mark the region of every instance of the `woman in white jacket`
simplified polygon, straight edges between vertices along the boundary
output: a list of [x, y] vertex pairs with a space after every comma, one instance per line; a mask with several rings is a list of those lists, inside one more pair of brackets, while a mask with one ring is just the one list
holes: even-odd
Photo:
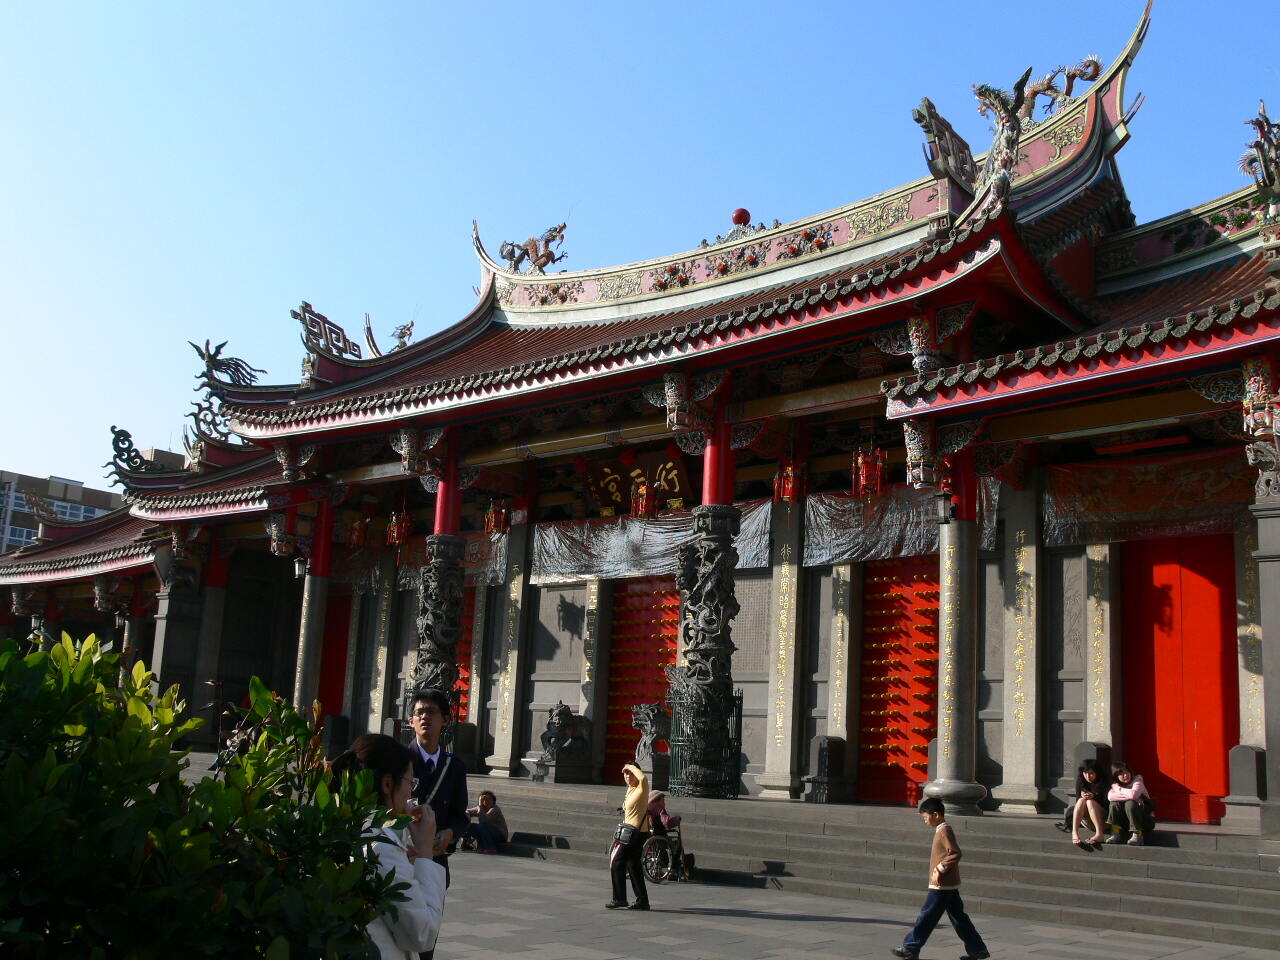
[[334, 771], [344, 774], [365, 769], [372, 771], [380, 800], [391, 812], [414, 815], [406, 837], [402, 831], [383, 827], [372, 830], [378, 841], [372, 845], [382, 875], [393, 874], [395, 881], [409, 885], [402, 893], [408, 900], [395, 903], [395, 917], [389, 912], [377, 917], [367, 928], [383, 959], [416, 960], [418, 953], [433, 950], [441, 926], [446, 890], [445, 869], [430, 858], [437, 829], [434, 814], [429, 806], [420, 807], [411, 803], [414, 783], [411, 755], [406, 747], [391, 737], [381, 734], [368, 734], [359, 738], [334, 763]]

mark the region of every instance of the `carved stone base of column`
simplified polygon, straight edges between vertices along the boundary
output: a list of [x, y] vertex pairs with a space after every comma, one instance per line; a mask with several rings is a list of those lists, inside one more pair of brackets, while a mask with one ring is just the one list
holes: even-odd
[[797, 775], [762, 773], [755, 776], [755, 781], [760, 790], [759, 796], [763, 798], [782, 799], [796, 799], [800, 798], [803, 787], [802, 779]]
[[944, 802], [948, 814], [971, 816], [980, 816], [984, 814], [979, 804], [988, 794], [987, 788], [977, 782], [939, 779], [927, 783], [924, 788], [925, 796], [938, 798]]
[[991, 791], [992, 797], [1000, 803], [1000, 813], [1035, 815], [1041, 812], [1041, 807], [1047, 798], [1047, 791], [1034, 785], [1020, 784], [1002, 784]]

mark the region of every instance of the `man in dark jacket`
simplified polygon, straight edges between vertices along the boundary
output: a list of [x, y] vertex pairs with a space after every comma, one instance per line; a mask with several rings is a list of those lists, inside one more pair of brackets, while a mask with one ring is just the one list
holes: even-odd
[[[460, 759], [443, 749], [440, 740], [444, 728], [450, 720], [450, 703], [444, 692], [438, 689], [428, 688], [415, 694], [411, 704], [409, 722], [416, 736], [410, 747], [415, 777], [417, 781], [414, 797], [420, 804], [431, 807], [435, 814], [438, 831], [432, 854], [434, 860], [446, 869], [446, 887], [449, 881], [449, 852], [470, 826], [467, 815], [468, 791], [465, 765]], [[423, 960], [431, 960], [434, 950], [420, 955]]]

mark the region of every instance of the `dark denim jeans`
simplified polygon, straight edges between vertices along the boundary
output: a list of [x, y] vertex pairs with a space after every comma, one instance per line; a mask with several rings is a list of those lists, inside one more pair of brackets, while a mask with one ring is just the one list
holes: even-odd
[[945, 890], [930, 889], [913, 928], [904, 940], [903, 950], [917, 956], [945, 911], [957, 934], [962, 941], [968, 954], [987, 952], [986, 946], [964, 909], [959, 889]]
[[486, 823], [475, 822], [470, 827], [471, 835], [476, 839], [478, 847], [482, 850], [495, 849], [499, 843], [504, 841], [501, 832], [497, 827]]

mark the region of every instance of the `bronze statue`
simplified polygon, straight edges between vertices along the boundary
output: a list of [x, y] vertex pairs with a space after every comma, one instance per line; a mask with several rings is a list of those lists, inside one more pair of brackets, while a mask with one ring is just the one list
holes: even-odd
[[506, 260], [511, 271], [518, 271], [527, 259], [529, 264], [527, 272], [539, 274], [545, 272], [546, 268], [562, 260], [567, 256], [567, 252], [556, 253], [553, 248], [563, 242], [566, 224], [562, 222], [544, 232], [541, 238], [531, 236], [522, 244], [507, 242], [500, 244], [499, 255]]
[[543, 750], [541, 761], [549, 763], [556, 760], [560, 753], [571, 747], [577, 747], [583, 751], [587, 747], [590, 737], [590, 721], [584, 717], [574, 714], [571, 708], [561, 701], [548, 710], [548, 720], [545, 729], [539, 737]]

